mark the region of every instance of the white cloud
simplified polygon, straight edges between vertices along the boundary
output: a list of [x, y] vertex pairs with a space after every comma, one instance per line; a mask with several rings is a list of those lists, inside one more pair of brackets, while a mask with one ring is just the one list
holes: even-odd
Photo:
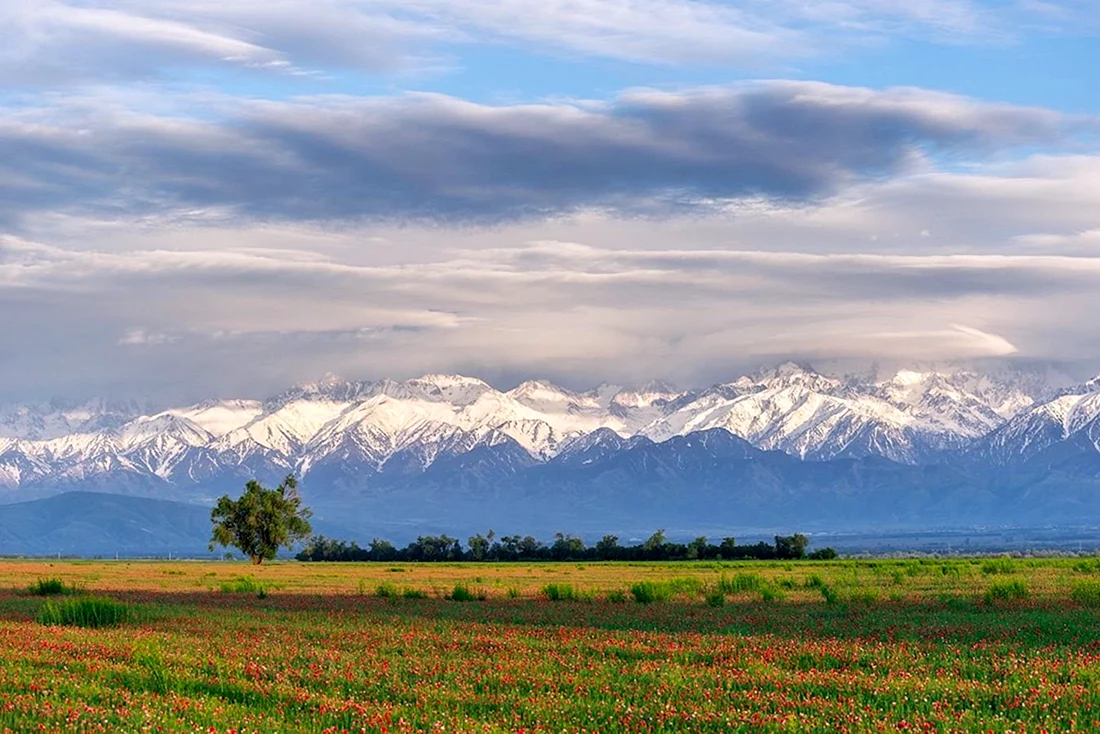
[[[411, 375], [427, 371], [467, 371], [504, 381], [516, 377], [546, 376], [575, 383], [606, 378], [629, 382], [663, 375], [691, 385], [721, 379], [758, 364], [786, 358], [928, 361], [1008, 356], [1071, 361], [1091, 360], [1100, 341], [1100, 328], [1067, 315], [1100, 309], [1100, 259], [1061, 256], [824, 254], [706, 249], [615, 249], [578, 243], [546, 241], [457, 250], [437, 240], [433, 252], [413, 254], [421, 263], [356, 264], [353, 255], [314, 257], [272, 249], [79, 251], [7, 239], [0, 262], [0, 307], [22, 318], [3, 324], [0, 343], [18, 346], [18, 354], [2, 361], [0, 380], [9, 392], [29, 393], [48, 385], [56, 393], [180, 391], [261, 394], [332, 369], [352, 376]], [[394, 247], [416, 246], [417, 233], [388, 232]], [[81, 363], [79, 372], [62, 366]]]
[[492, 42], [515, 46], [526, 52], [615, 59], [650, 64], [690, 64], [760, 70], [801, 58], [900, 37], [951, 43], [1010, 41], [1025, 28], [1032, 31], [1075, 32], [1096, 27], [1097, 9], [1085, 1], [1021, 2], [1011, 6], [971, 0], [828, 0], [809, 3], [798, 0], [744, 0], [740, 2], [693, 0], [278, 0], [128, 0], [117, 2], [63, 0], [0, 3], [0, 79], [10, 86], [31, 87], [127, 79], [187, 78], [192, 67], [231, 65], [272, 71], [326, 73], [342, 70], [388, 73], [449, 66], [467, 44]]

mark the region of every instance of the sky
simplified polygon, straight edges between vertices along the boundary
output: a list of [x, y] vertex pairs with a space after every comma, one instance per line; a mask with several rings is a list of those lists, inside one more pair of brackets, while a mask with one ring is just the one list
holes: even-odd
[[538, 376], [573, 386], [667, 379], [684, 386], [705, 385], [788, 359], [851, 364], [1048, 364], [1084, 376], [1100, 371], [1100, 34], [1100, 4], [1089, 0], [565, 0], [0, 0], [0, 399], [262, 397], [331, 372], [360, 380], [459, 371], [504, 386]]

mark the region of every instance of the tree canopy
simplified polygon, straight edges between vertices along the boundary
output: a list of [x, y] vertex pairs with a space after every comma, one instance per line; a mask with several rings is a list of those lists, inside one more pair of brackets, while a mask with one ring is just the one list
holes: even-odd
[[667, 561], [776, 559], [783, 560], [803, 559], [826, 560], [838, 557], [835, 549], [825, 548], [806, 555], [809, 540], [805, 535], [775, 536], [775, 545], [763, 541], [750, 545], [738, 545], [735, 537], [724, 537], [717, 546], [701, 535], [687, 544], [669, 542], [661, 529], [637, 545], [621, 545], [616, 535], [605, 535], [592, 546], [587, 546], [580, 537], [559, 532], [548, 545], [531, 536], [507, 535], [498, 537], [491, 531], [470, 537], [465, 551], [459, 540], [446, 535], [420, 537], [401, 549], [385, 539], [374, 538], [366, 549], [355, 543], [315, 535], [297, 555], [298, 560], [309, 561], [589, 561]]
[[217, 545], [237, 548], [255, 564], [275, 558], [280, 547], [292, 548], [295, 543], [310, 536], [312, 530], [309, 520], [312, 514], [309, 508], [302, 506], [296, 478], [289, 474], [275, 489], [264, 488], [256, 479], [248, 481], [240, 498], [233, 500], [227, 495], [220, 498], [210, 514], [213, 527], [210, 550]]

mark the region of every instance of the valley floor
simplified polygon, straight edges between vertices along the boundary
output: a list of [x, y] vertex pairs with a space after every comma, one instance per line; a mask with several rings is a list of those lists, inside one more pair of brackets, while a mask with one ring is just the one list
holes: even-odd
[[[881, 730], [1086, 731], [1100, 728], [1100, 559], [987, 559], [669, 564], [275, 564], [258, 568], [231, 562], [0, 562], [0, 703], [0, 731], [581, 731]], [[42, 609], [77, 603], [88, 593], [128, 604], [129, 614], [119, 626], [98, 628], [46, 624]], [[65, 593], [46, 599], [28, 588], [54, 578]]]

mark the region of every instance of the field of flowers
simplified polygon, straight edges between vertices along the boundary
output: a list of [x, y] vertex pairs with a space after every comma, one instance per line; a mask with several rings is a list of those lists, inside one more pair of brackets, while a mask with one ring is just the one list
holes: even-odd
[[[775, 730], [1094, 731], [1100, 729], [1100, 560], [960, 560], [670, 564], [384, 565], [278, 563], [257, 568], [231, 562], [0, 562], [0, 731], [692, 731]], [[91, 594], [117, 617], [82, 617]]]

